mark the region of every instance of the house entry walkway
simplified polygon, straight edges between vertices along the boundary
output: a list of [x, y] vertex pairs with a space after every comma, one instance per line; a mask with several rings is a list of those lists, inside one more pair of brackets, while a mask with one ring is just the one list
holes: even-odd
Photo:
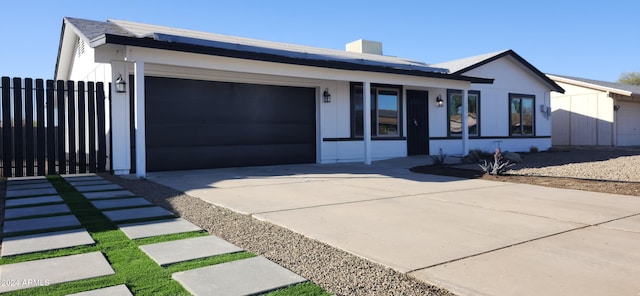
[[640, 291], [640, 282], [636, 279], [640, 271], [640, 198], [634, 197], [479, 180], [466, 180], [448, 177], [411, 173], [408, 168], [428, 161], [420, 158], [405, 158], [388, 161], [376, 162], [370, 166], [359, 164], [301, 165], [241, 168], [152, 173], [149, 180], [171, 187], [216, 205], [225, 207], [281, 226], [462, 295], [637, 295]]

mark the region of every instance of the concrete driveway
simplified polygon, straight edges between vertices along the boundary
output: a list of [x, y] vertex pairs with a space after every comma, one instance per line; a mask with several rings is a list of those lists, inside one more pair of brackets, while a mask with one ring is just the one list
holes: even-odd
[[214, 204], [273, 223], [449, 290], [465, 295], [640, 295], [640, 198], [636, 197], [540, 187], [532, 185], [461, 179], [412, 173], [407, 168], [428, 162], [419, 158], [404, 158], [373, 163], [370, 167], [362, 164], [298, 165], [152, 173], [149, 180], [180, 190]]

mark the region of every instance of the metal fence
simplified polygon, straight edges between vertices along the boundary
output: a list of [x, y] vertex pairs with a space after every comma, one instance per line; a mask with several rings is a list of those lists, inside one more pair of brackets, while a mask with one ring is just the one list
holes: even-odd
[[1, 87], [0, 138], [2, 142], [0, 149], [1, 177], [14, 177], [56, 174], [96, 172], [106, 171], [105, 95], [103, 83], [45, 80], [41, 79], [1, 77]]

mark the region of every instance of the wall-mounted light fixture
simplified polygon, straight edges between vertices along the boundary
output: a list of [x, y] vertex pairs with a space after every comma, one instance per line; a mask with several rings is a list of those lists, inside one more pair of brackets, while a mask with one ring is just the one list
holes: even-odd
[[613, 106], [615, 112], [616, 111], [620, 110], [620, 105], [617, 104]]
[[126, 91], [126, 83], [125, 81], [119, 73], [118, 79], [117, 77], [115, 84], [116, 86], [116, 92], [121, 93], [127, 92]]
[[323, 93], [323, 102], [328, 103], [332, 102], [331, 101], [331, 94], [329, 92], [328, 88], [325, 88], [324, 92]]
[[441, 99], [441, 95], [438, 95], [436, 99], [436, 106], [438, 107], [442, 107], [444, 106], [444, 102], [442, 98]]

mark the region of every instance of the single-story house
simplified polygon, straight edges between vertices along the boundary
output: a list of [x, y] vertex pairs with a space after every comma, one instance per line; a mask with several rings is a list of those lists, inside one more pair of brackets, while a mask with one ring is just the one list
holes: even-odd
[[551, 93], [553, 119], [552, 132], [552, 145], [623, 146], [640, 146], [640, 86], [594, 80], [582, 78], [548, 74], [548, 76], [565, 89], [565, 93]]
[[[563, 90], [511, 50], [474, 60], [471, 65], [459, 70], [383, 55], [381, 43], [363, 40], [349, 43], [344, 51], [264, 41], [118, 20], [98, 21], [64, 17], [55, 74], [57, 80], [102, 81], [111, 86], [109, 99], [110, 169], [116, 174], [125, 174], [135, 171], [138, 176], [145, 176], [147, 171], [194, 169], [222, 167], [302, 163], [363, 162], [412, 155], [445, 153], [463, 155], [476, 148], [491, 151], [499, 144], [503, 150], [522, 151], [536, 145], [541, 151], [550, 148], [551, 140], [548, 113], [536, 111], [549, 105], [549, 92]], [[124, 82], [127, 87], [121, 92], [115, 89]]]

